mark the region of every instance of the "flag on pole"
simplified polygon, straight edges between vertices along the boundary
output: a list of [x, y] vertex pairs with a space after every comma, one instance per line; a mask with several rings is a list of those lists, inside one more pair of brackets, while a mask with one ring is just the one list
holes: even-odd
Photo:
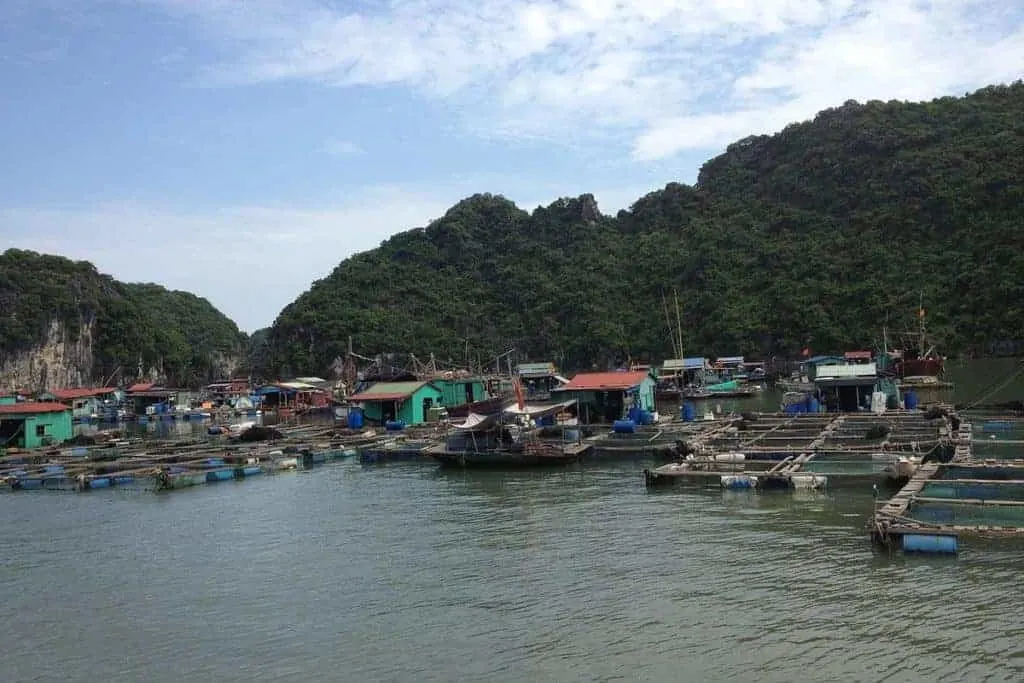
[[519, 411], [525, 410], [525, 399], [522, 385], [518, 377], [513, 377], [513, 387]]

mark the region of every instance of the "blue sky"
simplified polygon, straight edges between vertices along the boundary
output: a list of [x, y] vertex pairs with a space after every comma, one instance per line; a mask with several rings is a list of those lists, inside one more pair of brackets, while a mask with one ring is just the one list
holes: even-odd
[[0, 171], [0, 247], [14, 246], [87, 259], [120, 279], [152, 281], [204, 295], [248, 331], [270, 324], [280, 309], [347, 256], [374, 247], [392, 233], [425, 224], [461, 198], [478, 191], [505, 194], [525, 208], [592, 191], [610, 214], [669, 181], [693, 182], [701, 163], [736, 138], [770, 132], [850, 99], [925, 99], [1016, 79], [1024, 73], [1024, 8], [1014, 0], [979, 2], [811, 0], [580, 0], [551, 3], [502, 0], [395, 0], [391, 2], [302, 0], [4, 0], [0, 4]]

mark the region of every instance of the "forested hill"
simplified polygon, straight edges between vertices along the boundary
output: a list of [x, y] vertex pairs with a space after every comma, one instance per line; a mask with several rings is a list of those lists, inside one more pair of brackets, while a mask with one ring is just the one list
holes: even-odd
[[[8, 382], [53, 384], [55, 377], [78, 383], [102, 382], [111, 377], [128, 381], [144, 377], [157, 378], [172, 385], [190, 386], [235, 370], [244, 356], [246, 336], [207, 300], [183, 291], [172, 291], [155, 284], [125, 284], [98, 272], [92, 263], [11, 248], [0, 255], [0, 361]], [[63, 368], [44, 367], [63, 363]]]
[[274, 370], [324, 373], [334, 358], [343, 354], [349, 334], [362, 352], [405, 351], [461, 360], [467, 352], [485, 359], [512, 346], [534, 359], [555, 359], [569, 370], [626, 356], [662, 358], [673, 355], [661, 293], [678, 288], [686, 354], [783, 353], [804, 347], [833, 350], [874, 345], [883, 329], [909, 326], [921, 298], [941, 349], [952, 352], [1024, 336], [1024, 87], [1019, 83], [925, 103], [850, 102], [772, 135], [742, 139], [705, 164], [694, 187], [674, 183], [644, 197], [615, 217], [600, 215], [591, 195], [561, 200], [528, 214], [500, 196], [481, 194], [462, 201], [428, 227], [397, 234], [375, 250], [349, 258], [280, 313], [269, 336]]

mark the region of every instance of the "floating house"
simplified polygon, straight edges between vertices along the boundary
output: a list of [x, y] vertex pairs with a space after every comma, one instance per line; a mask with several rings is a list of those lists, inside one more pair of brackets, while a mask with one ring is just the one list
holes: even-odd
[[304, 407], [324, 407], [330, 405], [331, 397], [327, 391], [315, 385], [294, 380], [292, 381], [279, 381], [261, 386], [255, 392], [264, 408], [269, 409], [278, 409]]
[[848, 364], [864, 364], [871, 363], [874, 359], [874, 355], [871, 351], [865, 350], [857, 350], [855, 351], [848, 351], [844, 353], [843, 359]]
[[527, 363], [519, 364], [516, 368], [516, 374], [519, 378], [527, 399], [540, 399], [549, 396], [551, 392], [565, 386], [570, 381], [559, 374], [555, 364], [547, 361], [538, 363]]
[[813, 382], [822, 398], [826, 409], [830, 411], [857, 411], [871, 406], [872, 396], [876, 391], [878, 376], [877, 368], [874, 362], [859, 363], [823, 364], [817, 366]]
[[139, 383], [129, 387], [126, 393], [125, 400], [132, 408], [133, 413], [137, 416], [173, 413], [178, 405], [186, 406], [191, 396], [191, 392], [184, 390], [162, 387], [156, 385], [152, 383]]
[[848, 364], [845, 358], [841, 356], [820, 355], [808, 358], [801, 363], [801, 374], [813, 382], [817, 375], [819, 369], [826, 367], [843, 366]]
[[62, 403], [52, 402], [23, 402], [20, 403], [0, 405], [0, 447], [32, 448], [61, 443], [72, 438], [72, 408]]
[[577, 401], [578, 414], [583, 423], [603, 422], [610, 423], [625, 417], [634, 406], [647, 411], [655, 411], [655, 379], [650, 372], [600, 372], [600, 373], [578, 373], [569, 383], [553, 392], [560, 400], [573, 399]]
[[748, 368], [744, 356], [723, 356], [715, 359], [712, 368], [714, 372], [718, 374], [722, 381], [745, 381], [748, 376]]
[[349, 401], [360, 405], [366, 419], [380, 423], [401, 422], [407, 425], [418, 425], [426, 423], [432, 414], [436, 415], [438, 407], [444, 405], [445, 391], [435, 383], [428, 381], [407, 381], [405, 382], [378, 382], [360, 392], [349, 397]]
[[474, 377], [435, 379], [429, 381], [443, 392], [442, 404], [447, 407], [451, 407], [484, 401], [489, 398], [487, 390], [486, 381], [482, 378]]
[[205, 391], [210, 398], [216, 402], [221, 403], [242, 397], [248, 397], [251, 392], [251, 386], [248, 379], [243, 378], [222, 381], [209, 384], [205, 387]]
[[42, 393], [37, 396], [38, 400], [45, 402], [58, 402], [72, 408], [72, 420], [87, 420], [100, 417], [111, 408], [116, 408], [123, 398], [122, 392], [116, 388], [108, 387], [82, 388], [60, 389]]
[[701, 383], [705, 372], [710, 366], [708, 359], [703, 357], [693, 357], [681, 359], [669, 359], [664, 361], [661, 368], [661, 380], [671, 380], [681, 385]]

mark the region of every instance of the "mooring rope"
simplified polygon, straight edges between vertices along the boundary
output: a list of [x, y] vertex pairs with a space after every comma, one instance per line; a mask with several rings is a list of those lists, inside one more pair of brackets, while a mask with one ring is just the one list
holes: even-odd
[[1018, 378], [1024, 371], [1024, 361], [1020, 361], [1016, 370], [997, 385], [994, 389], [988, 390], [979, 398], [970, 403], [961, 410], [969, 410], [971, 409], [1000, 391]]

